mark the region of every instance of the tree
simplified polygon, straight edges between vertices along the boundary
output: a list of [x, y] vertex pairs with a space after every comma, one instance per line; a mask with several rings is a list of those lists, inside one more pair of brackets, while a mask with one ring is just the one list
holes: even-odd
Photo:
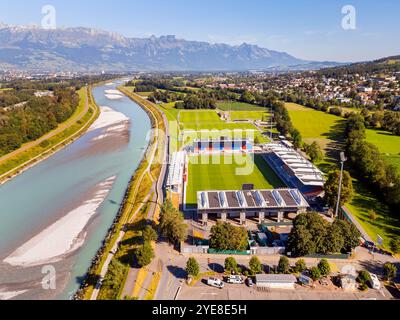
[[375, 221], [377, 219], [377, 215], [375, 211], [371, 209], [370, 211], [369, 209], [369, 217], [371, 221]]
[[337, 219], [332, 223], [340, 229], [340, 233], [344, 240], [343, 248], [342, 248], [341, 252], [345, 253], [349, 253], [354, 249], [360, 245], [360, 240], [361, 234], [360, 232], [355, 225], [344, 220], [338, 219]]
[[200, 272], [200, 268], [199, 264], [195, 258], [191, 257], [187, 262], [186, 268], [186, 272], [187, 272], [189, 276], [197, 277], [198, 276]]
[[248, 249], [248, 236], [247, 232], [244, 228], [240, 227], [236, 227], [228, 223], [217, 222], [217, 224], [211, 228], [210, 243], [210, 247], [217, 250], [233, 250], [242, 251]]
[[237, 273], [238, 269], [238, 265], [236, 259], [232, 257], [229, 257], [225, 259], [225, 271], [229, 273]]
[[[338, 191], [340, 176], [340, 171], [334, 171], [329, 174], [325, 186], [325, 200], [328, 205], [333, 208], [336, 207], [337, 199], [338, 195]], [[353, 198], [354, 194], [352, 179], [350, 175], [347, 171], [344, 171], [343, 174], [342, 189], [340, 203], [340, 207], [347, 203]]]
[[321, 277], [321, 273], [318, 267], [312, 267], [310, 271], [310, 276], [313, 281], [318, 281]]
[[384, 264], [384, 274], [387, 280], [389, 280], [395, 277], [396, 277], [397, 273], [397, 267], [393, 264], [389, 262], [388, 262]]
[[307, 268], [306, 264], [304, 259], [298, 259], [300, 260], [296, 261], [295, 266], [295, 271], [299, 273], [300, 273], [306, 270]]
[[330, 274], [331, 270], [329, 263], [327, 259], [323, 259], [319, 262], [318, 267], [318, 268], [322, 276], [326, 276]]
[[140, 267], [144, 267], [150, 264], [152, 260], [155, 256], [154, 251], [150, 243], [146, 242], [141, 247], [137, 248], [135, 253], [137, 262]]
[[292, 129], [291, 134], [291, 136], [293, 140], [293, 144], [296, 149], [300, 148], [302, 145], [302, 137], [300, 132], [296, 129]]
[[254, 256], [253, 256], [250, 261], [249, 264], [250, 269], [253, 275], [254, 274], [258, 274], [262, 273], [263, 267], [258, 257]]
[[278, 266], [278, 273], [285, 274], [289, 274], [290, 272], [290, 265], [289, 260], [286, 256], [282, 256], [279, 261]]
[[366, 284], [371, 283], [372, 280], [369, 272], [364, 270], [363, 270], [359, 272], [357, 279], [356, 279], [358, 283], [362, 284]]
[[160, 222], [159, 226], [162, 235], [168, 239], [172, 243], [178, 243], [186, 240], [187, 236], [187, 226], [184, 222], [183, 214], [178, 211], [178, 210], [174, 208], [172, 203], [168, 198], [161, 209], [160, 218]]
[[313, 163], [314, 163], [318, 162], [322, 160], [324, 155], [321, 148], [318, 144], [318, 143], [314, 141], [312, 144], [306, 147], [306, 152], [307, 154], [310, 158]]
[[390, 244], [390, 248], [393, 253], [396, 254], [400, 253], [400, 238], [393, 238], [392, 240], [391, 238]]
[[331, 224], [328, 228], [326, 235], [323, 242], [323, 246], [321, 252], [319, 253], [326, 254], [333, 254], [341, 252], [344, 246], [345, 241], [342, 232], [342, 230], [339, 225], [335, 224]]
[[157, 233], [151, 226], [147, 225], [144, 230], [143, 229], [142, 235], [144, 242], [149, 242], [156, 241], [158, 237], [158, 235]]

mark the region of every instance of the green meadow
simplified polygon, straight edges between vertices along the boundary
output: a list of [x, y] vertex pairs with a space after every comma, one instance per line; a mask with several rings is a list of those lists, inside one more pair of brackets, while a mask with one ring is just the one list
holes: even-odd
[[[338, 152], [343, 149], [345, 122], [343, 118], [318, 111], [295, 104], [285, 104], [288, 110], [294, 127], [298, 129], [302, 135], [305, 142], [310, 143], [316, 140], [324, 150], [326, 155], [325, 159], [322, 163], [318, 164], [321, 169], [326, 172], [334, 168], [339, 168], [338, 160]], [[374, 241], [377, 241], [378, 234], [384, 238], [384, 245], [387, 250], [391, 238], [400, 232], [400, 220], [391, 213], [389, 208], [385, 205], [359, 181], [354, 179], [355, 196], [351, 203], [346, 205], [355, 217]], [[371, 130], [367, 130], [367, 140], [372, 143], [376, 144], [380, 149], [382, 153], [392, 154], [394, 158], [393, 163], [400, 162], [395, 153], [400, 151], [400, 137], [396, 137], [377, 131]], [[377, 215], [377, 219], [373, 222], [369, 217], [371, 210], [375, 211]]]

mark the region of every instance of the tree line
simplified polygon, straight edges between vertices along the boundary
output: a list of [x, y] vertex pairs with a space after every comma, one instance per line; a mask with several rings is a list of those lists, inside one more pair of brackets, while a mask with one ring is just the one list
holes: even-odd
[[364, 116], [354, 114], [347, 119], [346, 133], [346, 146], [352, 167], [357, 176], [371, 186], [371, 188], [381, 200], [393, 208], [400, 209], [400, 172], [394, 165], [388, 164], [382, 156], [377, 146], [366, 141], [366, 130]]
[[26, 92], [19, 94], [15, 94], [18, 100], [22, 97], [27, 98], [26, 104], [21, 107], [0, 110], [0, 156], [4, 155], [17, 149], [24, 143], [35, 140], [57, 127], [61, 123], [67, 120], [75, 111], [79, 104], [79, 96], [73, 87], [66, 89], [55, 89], [53, 97], [35, 97], [33, 94], [29, 96], [25, 96]]

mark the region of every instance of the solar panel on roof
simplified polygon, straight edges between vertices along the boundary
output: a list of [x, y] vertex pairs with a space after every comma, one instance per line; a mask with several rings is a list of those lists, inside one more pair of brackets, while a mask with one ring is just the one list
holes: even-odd
[[206, 207], [207, 202], [206, 197], [206, 196], [205, 192], [202, 192], [201, 195], [202, 206], [203, 208]]
[[242, 208], [244, 205], [244, 200], [243, 195], [239, 190], [237, 193], [236, 191], [236, 195], [240, 205]]
[[225, 199], [224, 192], [219, 192], [218, 195], [221, 206], [221, 207], [225, 207]]
[[299, 194], [298, 191], [292, 190], [290, 190], [290, 193], [293, 198], [300, 207], [301, 204], [301, 199]]
[[263, 200], [261, 195], [259, 191], [258, 190], [254, 192], [254, 197], [258, 206], [261, 206], [259, 207], [263, 206]]
[[272, 193], [277, 203], [281, 206], [282, 206], [283, 202], [283, 200], [280, 194], [277, 190], [273, 190]]

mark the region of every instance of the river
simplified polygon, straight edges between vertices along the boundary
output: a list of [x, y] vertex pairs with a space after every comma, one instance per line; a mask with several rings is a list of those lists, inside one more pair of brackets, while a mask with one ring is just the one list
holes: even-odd
[[151, 123], [147, 114], [134, 102], [124, 95], [119, 96], [114, 91], [120, 82], [93, 88], [94, 99], [101, 108], [101, 116], [84, 135], [73, 143], [0, 187], [0, 299], [70, 299], [79, 287], [84, 276], [116, 216], [130, 180], [141, 160], [148, 143], [148, 133], [151, 128]]

